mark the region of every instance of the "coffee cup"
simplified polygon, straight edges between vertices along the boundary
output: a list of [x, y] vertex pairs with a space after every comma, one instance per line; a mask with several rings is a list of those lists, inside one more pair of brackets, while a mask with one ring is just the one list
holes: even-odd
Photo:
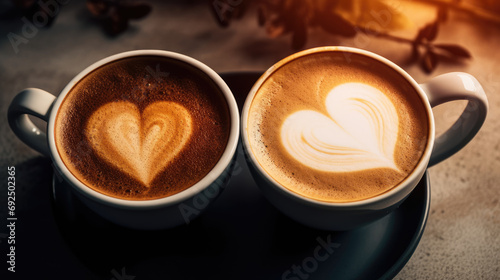
[[[250, 170], [258, 186], [266, 198], [279, 210], [291, 218], [307, 226], [327, 230], [350, 230], [370, 223], [386, 215], [399, 206], [417, 185], [427, 168], [447, 158], [465, 146], [476, 134], [485, 120], [488, 109], [488, 102], [483, 89], [477, 80], [469, 74], [456, 72], [438, 76], [423, 84], [419, 84], [406, 72], [388, 59], [364, 50], [347, 47], [319, 47], [294, 54], [280, 61], [267, 70], [253, 86], [244, 104], [241, 119], [242, 143]], [[431, 107], [453, 100], [468, 100], [467, 106], [453, 126], [439, 136], [435, 137], [435, 121]]]
[[[201, 62], [181, 54], [159, 50], [138, 50], [117, 54], [103, 59], [89, 66], [70, 81], [57, 97], [43, 90], [32, 88], [25, 89], [14, 98], [8, 110], [8, 122], [15, 134], [29, 146], [52, 159], [55, 172], [64, 188], [70, 189], [85, 205], [104, 218], [121, 226], [138, 229], [161, 229], [174, 227], [189, 222], [196, 217], [221, 193], [230, 177], [235, 161], [240, 128], [238, 107], [230, 89], [217, 73]], [[29, 120], [28, 115], [37, 117], [47, 122], [47, 133], [40, 130]]]

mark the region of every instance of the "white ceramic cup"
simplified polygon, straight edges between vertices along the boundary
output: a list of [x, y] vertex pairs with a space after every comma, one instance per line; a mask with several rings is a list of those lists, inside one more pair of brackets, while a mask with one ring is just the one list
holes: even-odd
[[[231, 174], [236, 158], [236, 150], [240, 133], [238, 108], [232, 92], [220, 76], [210, 68], [201, 62], [181, 54], [159, 50], [138, 50], [118, 54], [105, 58], [93, 64], [84, 70], [71, 80], [57, 97], [43, 90], [32, 88], [25, 89], [14, 98], [8, 110], [8, 120], [11, 128], [17, 136], [29, 146], [52, 159], [58, 177], [62, 178], [64, 186], [73, 190], [75, 195], [87, 206], [101, 216], [112, 222], [124, 226], [137, 229], [159, 229], [168, 228], [187, 223], [197, 216], [221, 193]], [[74, 85], [92, 71], [103, 65], [123, 58], [146, 55], [171, 58], [188, 64], [200, 70], [219, 87], [228, 104], [230, 116], [230, 132], [227, 145], [220, 159], [208, 174], [194, 185], [179, 193], [159, 199], [140, 201], [125, 200], [105, 195], [86, 186], [71, 174], [59, 156], [54, 138], [54, 126], [58, 111], [65, 96], [69, 94]], [[37, 117], [47, 122], [47, 134], [41, 131], [29, 120], [28, 115]]]
[[[427, 83], [419, 85], [411, 76], [398, 66], [390, 61], [376, 54], [360, 49], [345, 47], [321, 47], [303, 51], [292, 55], [275, 64], [262, 75], [252, 88], [245, 102], [242, 113], [242, 138], [243, 146], [249, 167], [258, 186], [269, 201], [282, 212], [291, 218], [307, 226], [327, 230], [349, 230], [376, 220], [388, 214], [403, 202], [416, 186], [422, 177], [427, 167], [435, 164], [447, 158], [465, 146], [476, 134], [485, 120], [488, 109], [488, 102], [483, 89], [477, 79], [468, 74], [455, 72], [441, 75], [432, 79]], [[406, 179], [389, 191], [374, 197], [359, 201], [343, 203], [324, 202], [308, 198], [291, 191], [272, 178], [258, 162], [250, 146], [247, 129], [248, 115], [252, 101], [262, 85], [274, 72], [288, 62], [310, 54], [322, 52], [342, 52], [347, 62], [352, 54], [358, 54], [378, 61], [388, 66], [405, 79], [412, 85], [424, 104], [427, 112], [429, 128], [428, 140], [422, 157], [419, 163]], [[468, 104], [464, 111], [454, 125], [436, 139], [434, 118], [431, 107], [453, 100], [468, 100]]]

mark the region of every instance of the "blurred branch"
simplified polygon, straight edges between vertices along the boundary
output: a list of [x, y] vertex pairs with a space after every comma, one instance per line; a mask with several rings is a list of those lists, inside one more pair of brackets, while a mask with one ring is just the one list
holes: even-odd
[[130, 20], [134, 20], [144, 18], [151, 12], [152, 8], [150, 4], [132, 0], [87, 0], [86, 3], [87, 8], [95, 19], [99, 22], [105, 32], [111, 36], [115, 36], [123, 32], [128, 28]]
[[461, 46], [453, 44], [437, 44], [434, 42], [437, 37], [439, 30], [439, 24], [441, 20], [439, 16], [435, 21], [423, 26], [419, 31], [414, 39], [410, 39], [396, 36], [387, 33], [383, 33], [369, 29], [363, 29], [364, 33], [373, 36], [390, 40], [401, 43], [411, 44], [412, 48], [412, 60], [415, 62], [419, 61], [422, 68], [425, 72], [430, 73], [434, 71], [440, 60], [445, 60], [449, 59], [457, 61], [468, 59], [472, 57], [471, 53], [465, 48]]
[[[332, 35], [350, 38], [360, 33], [379, 38], [385, 39], [404, 44], [408, 44], [412, 47], [411, 60], [420, 64], [423, 70], [429, 73], [435, 70], [439, 62], [460, 61], [472, 57], [469, 51], [461, 46], [453, 44], [438, 44], [434, 42], [438, 36], [440, 24], [447, 21], [449, 11], [448, 7], [450, 3], [430, 0], [413, 0], [438, 5], [436, 20], [421, 27], [415, 38], [405, 38], [390, 34], [392, 30], [403, 29], [407, 26], [408, 20], [405, 15], [392, 6], [385, 0], [316, 0], [312, 1], [292, 0], [256, 0], [248, 2], [257, 6], [257, 23], [264, 28], [270, 38], [274, 38], [291, 34], [291, 46], [295, 51], [304, 47], [308, 38], [308, 29], [319, 28]], [[240, 18], [246, 9], [246, 2], [242, 0], [208, 0], [219, 24], [223, 27], [229, 26], [232, 20]], [[461, 0], [453, 0], [456, 6]]]

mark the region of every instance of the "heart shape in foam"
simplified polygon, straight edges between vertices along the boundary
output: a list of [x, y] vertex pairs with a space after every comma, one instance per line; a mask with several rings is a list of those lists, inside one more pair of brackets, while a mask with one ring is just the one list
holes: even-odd
[[183, 148], [189, 139], [192, 132], [192, 122], [190, 112], [180, 104], [173, 102], [159, 101], [151, 104], [141, 113], [135, 104], [125, 101], [106, 103], [95, 111], [88, 120], [85, 133], [88, 141], [99, 156], [125, 173], [138, 180], [148, 187], [153, 179], [167, 166]]
[[297, 111], [286, 118], [281, 129], [281, 137], [283, 145], [289, 154], [297, 160], [307, 166], [321, 171], [334, 172], [349, 172], [377, 168], [389, 168], [399, 170], [394, 160], [394, 151], [398, 135], [399, 123], [398, 115], [394, 105], [388, 97], [379, 90], [371, 86], [360, 83], [345, 83], [334, 88], [328, 93], [325, 103], [329, 116], [310, 110]]

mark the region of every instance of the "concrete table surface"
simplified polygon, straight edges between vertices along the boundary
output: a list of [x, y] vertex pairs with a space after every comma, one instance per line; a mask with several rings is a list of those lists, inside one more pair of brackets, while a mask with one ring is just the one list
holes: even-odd
[[[57, 94], [72, 77], [92, 63], [107, 56], [128, 50], [141, 49], [163, 49], [182, 53], [202, 61], [218, 72], [243, 71], [252, 70], [263, 71], [279, 60], [293, 53], [289, 36], [270, 40], [263, 29], [258, 27], [255, 13], [251, 13], [225, 29], [218, 26], [205, 1], [175, 1], [153, 2], [153, 12], [144, 19], [131, 22], [130, 28], [119, 36], [112, 38], [104, 34], [101, 28], [90, 19], [84, 1], [68, 1], [50, 28], [38, 28], [36, 33], [15, 49], [6, 35], [11, 32], [22, 35], [24, 22], [17, 16], [0, 19], [0, 178], [1, 204], [5, 203], [7, 166], [18, 166], [18, 177], [36, 173], [40, 155], [29, 148], [14, 136], [7, 124], [6, 115], [8, 105], [16, 93], [27, 87], [36, 87]], [[497, 74], [500, 70], [500, 26], [477, 20], [468, 20], [459, 14], [452, 14], [449, 22], [443, 25], [437, 41], [444, 43], [457, 43], [471, 50], [473, 58], [462, 63], [441, 63], [431, 75], [423, 72], [418, 65], [406, 63], [410, 52], [410, 46], [380, 38], [371, 37], [366, 41], [361, 41], [359, 36], [349, 39], [332, 36], [318, 30], [311, 31], [306, 48], [324, 45], [341, 45], [359, 47], [375, 52], [390, 59], [404, 68], [419, 82], [424, 82], [439, 74], [454, 71], [468, 72], [476, 77], [482, 84], [489, 98], [490, 110], [489, 115], [481, 131], [465, 148], [447, 160], [429, 169], [432, 189], [431, 210], [427, 225], [420, 243], [411, 259], [395, 279], [500, 279], [500, 78]], [[438, 132], [448, 127], [465, 106], [462, 102], [456, 102], [434, 108]], [[399, 34], [410, 38], [414, 36], [415, 28]], [[19, 201], [18, 206], [29, 208], [28, 202]], [[38, 178], [30, 178], [31, 184], [36, 184]], [[28, 191], [29, 187], [25, 186], [18, 191]], [[432, 21], [432, 16], [420, 16]]]

